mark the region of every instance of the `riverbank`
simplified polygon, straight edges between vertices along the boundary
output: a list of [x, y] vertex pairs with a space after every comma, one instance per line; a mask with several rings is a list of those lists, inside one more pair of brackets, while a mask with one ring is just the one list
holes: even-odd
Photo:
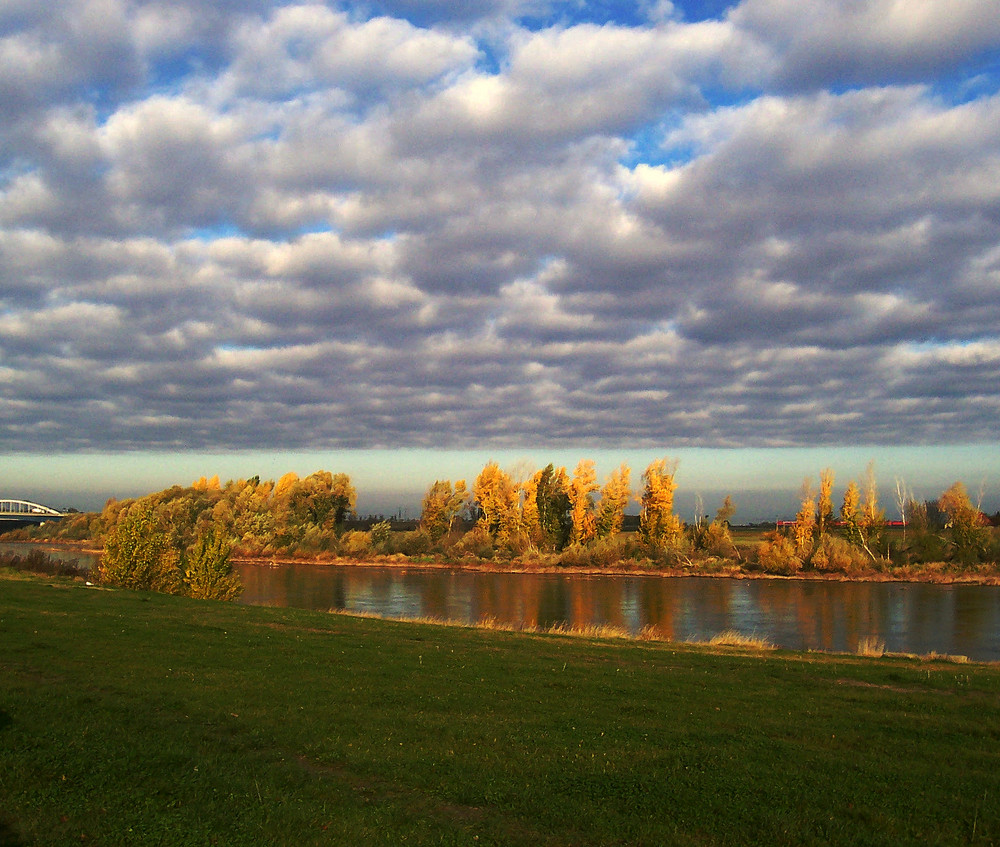
[[338, 557], [234, 556], [233, 563], [261, 566], [304, 565], [347, 567], [395, 567], [411, 569], [448, 570], [493, 573], [569, 574], [590, 575], [729, 578], [735, 579], [802, 580], [837, 582], [906, 582], [940, 584], [1000, 585], [1000, 567], [993, 563], [970, 566], [957, 571], [953, 564], [944, 562], [896, 567], [884, 570], [863, 570], [851, 573], [805, 570], [790, 574], [776, 574], [742, 567], [738, 564], [713, 562], [704, 565], [660, 566], [643, 567], [628, 562], [608, 567], [546, 564], [541, 562], [468, 560], [464, 559], [429, 560], [425, 558], [410, 558], [396, 554], [385, 556], [371, 556], [361, 559]]
[[1000, 780], [995, 767], [996, 721], [989, 706], [1000, 698], [1000, 667], [964, 665], [471, 630], [88, 588], [76, 581], [3, 576], [0, 633], [0, 840], [5, 844], [275, 844], [596, 844], [989, 843], [1000, 838]]
[[[694, 560], [682, 565], [664, 566], [649, 562], [642, 564], [629, 560], [602, 567], [550, 563], [543, 559], [487, 560], [468, 557], [409, 557], [402, 554], [370, 555], [361, 558], [318, 554], [313, 556], [237, 555], [232, 556], [233, 563], [260, 566], [304, 565], [348, 567], [388, 567], [414, 569], [467, 571], [490, 573], [540, 573], [621, 576], [698, 577], [743, 579], [804, 580], [838, 582], [887, 582], [948, 584], [1000, 585], [1000, 565], [993, 563], [959, 566], [954, 563], [937, 562], [915, 565], [888, 566], [848, 572], [834, 571], [802, 570], [792, 574], [774, 574], [727, 559]], [[39, 549], [63, 550], [90, 557], [99, 557], [103, 549], [91, 541], [68, 541], [20, 540], [5, 543], [0, 536], [0, 550], [6, 543], [32, 546]]]

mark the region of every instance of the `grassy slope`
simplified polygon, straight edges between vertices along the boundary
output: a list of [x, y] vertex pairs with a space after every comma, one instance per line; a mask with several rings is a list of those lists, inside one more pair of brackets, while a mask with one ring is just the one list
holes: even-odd
[[1000, 843], [1000, 669], [996, 667], [779, 653], [711, 652], [703, 648], [466, 630], [90, 589], [68, 581], [7, 576], [0, 577], [0, 844], [525, 844], [605, 844]]

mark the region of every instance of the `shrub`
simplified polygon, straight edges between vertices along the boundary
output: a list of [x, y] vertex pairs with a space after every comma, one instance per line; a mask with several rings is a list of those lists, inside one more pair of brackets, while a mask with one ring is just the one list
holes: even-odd
[[865, 553], [857, 547], [841, 537], [824, 534], [819, 538], [810, 561], [812, 565], [816, 570], [824, 572], [849, 572], [863, 569], [869, 564], [869, 560]]
[[371, 526], [369, 533], [372, 547], [385, 552], [392, 552], [387, 549], [392, 533], [391, 523], [388, 521], [381, 521]]
[[347, 532], [341, 537], [340, 542], [339, 549], [342, 554], [350, 556], [357, 556], [366, 554], [371, 552], [372, 540], [370, 533], [358, 530], [352, 530]]
[[565, 549], [558, 555], [557, 562], [561, 567], [588, 568], [606, 568], [611, 567], [620, 562], [626, 557], [626, 546], [623, 542], [616, 539], [604, 539], [588, 545], [573, 545]]
[[492, 559], [494, 554], [493, 540], [489, 533], [481, 524], [477, 524], [474, 528], [465, 534], [455, 545], [454, 550], [461, 555], [469, 555], [481, 559]]
[[723, 558], [736, 558], [736, 551], [729, 528], [726, 524], [718, 521], [713, 521], [706, 525], [699, 539], [699, 546], [711, 555]]
[[426, 532], [419, 530], [397, 533], [390, 543], [391, 552], [398, 553], [408, 556], [422, 555], [430, 552], [433, 545], [431, 537]]
[[765, 534], [764, 540], [759, 543], [757, 550], [757, 558], [762, 569], [768, 573], [783, 575], [788, 575], [799, 572], [803, 565], [802, 560], [798, 558], [795, 544], [790, 539], [776, 531]]

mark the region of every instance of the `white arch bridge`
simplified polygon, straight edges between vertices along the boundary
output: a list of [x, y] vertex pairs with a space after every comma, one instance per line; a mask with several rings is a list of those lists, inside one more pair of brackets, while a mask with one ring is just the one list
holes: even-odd
[[43, 505], [19, 499], [0, 499], [0, 526], [6, 523], [42, 523], [53, 520], [58, 520], [66, 516], [63, 513]]

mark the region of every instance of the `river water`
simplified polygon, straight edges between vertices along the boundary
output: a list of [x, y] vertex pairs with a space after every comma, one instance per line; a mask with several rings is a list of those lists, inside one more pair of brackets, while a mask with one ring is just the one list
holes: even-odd
[[[659, 636], [680, 641], [703, 641], [727, 630], [758, 636], [788, 649], [854, 652], [861, 640], [882, 641], [888, 651], [924, 654], [932, 652], [963, 655], [978, 661], [1000, 661], [1000, 586], [950, 585], [682, 577], [501, 573], [377, 566], [284, 565], [274, 566], [250, 564], [238, 566], [245, 588], [240, 603], [357, 612], [404, 618], [436, 618], [471, 623], [492, 619], [519, 627], [611, 625], [635, 634], [647, 627]], [[45, 550], [91, 564], [91, 558], [76, 551]], [[0, 551], [22, 552], [35, 546], [0, 543]]]

